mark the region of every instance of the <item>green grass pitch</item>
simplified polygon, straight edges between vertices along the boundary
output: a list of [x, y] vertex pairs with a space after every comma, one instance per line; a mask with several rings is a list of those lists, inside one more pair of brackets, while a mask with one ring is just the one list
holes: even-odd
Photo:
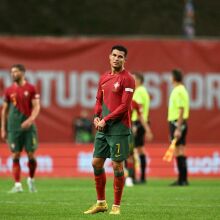
[[[163, 220], [178, 220], [182, 219], [203, 220], [209, 219], [214, 220], [220, 219], [220, 181], [216, 179], [214, 180], [191, 180], [190, 186], [184, 187], [169, 187], [170, 180], [150, 179], [146, 185], [137, 185], [132, 188], [125, 187], [121, 207], [121, 216], [112, 216], [107, 213], [100, 213], [93, 215], [84, 215], [83, 212], [93, 204], [96, 200], [94, 184], [92, 179], [46, 179], [38, 178], [36, 182], [37, 183], [38, 193], [30, 194], [24, 181], [23, 186], [25, 192], [17, 194], [8, 194], [7, 191], [12, 187], [12, 180], [4, 178], [0, 180], [0, 219], [3, 220], [32, 220], [37, 219], [41, 220], [48, 219], [54, 220], [61, 219], [74, 219], [78, 220], [83, 219], [105, 220], [109, 219], [152, 220], [156, 219]], [[113, 200], [112, 178], [108, 178], [107, 182], [106, 195], [109, 207], [111, 207]]]

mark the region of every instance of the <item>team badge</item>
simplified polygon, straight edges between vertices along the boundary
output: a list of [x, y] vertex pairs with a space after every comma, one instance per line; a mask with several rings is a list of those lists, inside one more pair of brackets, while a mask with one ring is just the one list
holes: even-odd
[[15, 144], [13, 142], [11, 145], [11, 149], [14, 149], [15, 148]]
[[118, 90], [116, 89], [120, 86], [119, 82], [116, 82], [114, 85], [115, 90]]
[[27, 97], [29, 94], [29, 92], [27, 91], [24, 92], [25, 97]]
[[16, 98], [16, 94], [14, 93], [10, 95], [11, 102], [12, 102], [15, 107], [17, 103]]
[[39, 93], [38, 95], [37, 93], [35, 96], [35, 99], [39, 99], [40, 97]]
[[13, 92], [10, 96], [11, 99], [14, 99], [16, 96], [15, 92], [14, 94]]

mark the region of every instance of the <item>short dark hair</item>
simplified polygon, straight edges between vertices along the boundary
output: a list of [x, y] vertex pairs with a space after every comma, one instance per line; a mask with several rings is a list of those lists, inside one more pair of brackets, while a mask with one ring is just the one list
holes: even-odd
[[143, 74], [142, 74], [139, 72], [134, 72], [133, 74], [135, 77], [136, 78], [141, 81], [140, 82], [142, 85], [144, 82], [144, 78]]
[[172, 72], [172, 76], [174, 80], [174, 81], [178, 82], [182, 82], [183, 78], [182, 73], [182, 71], [178, 69], [173, 69]]
[[114, 45], [111, 50], [111, 52], [116, 49], [116, 50], [123, 51], [125, 54], [125, 58], [127, 56], [128, 52], [127, 48], [121, 45]]
[[15, 64], [11, 66], [11, 70], [12, 68], [16, 68], [20, 71], [24, 73], [26, 72], [26, 69], [24, 65], [22, 64]]

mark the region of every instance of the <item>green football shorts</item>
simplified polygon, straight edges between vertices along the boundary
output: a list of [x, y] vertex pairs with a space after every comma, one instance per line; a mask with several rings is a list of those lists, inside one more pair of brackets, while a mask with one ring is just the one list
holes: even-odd
[[110, 158], [114, 161], [122, 161], [126, 160], [129, 154], [129, 141], [130, 135], [106, 135], [102, 132], [97, 132], [95, 137], [94, 146], [94, 150], [93, 157], [98, 158]]
[[134, 142], [134, 137], [132, 133], [130, 136], [129, 134], [129, 155], [133, 155], [134, 151], [134, 147], [135, 143]]
[[13, 152], [21, 152], [23, 149], [24, 148], [26, 152], [34, 152], [37, 148], [38, 147], [37, 132], [35, 126], [34, 128], [28, 130], [18, 131], [9, 131], [8, 134], [7, 138], [10, 150]]

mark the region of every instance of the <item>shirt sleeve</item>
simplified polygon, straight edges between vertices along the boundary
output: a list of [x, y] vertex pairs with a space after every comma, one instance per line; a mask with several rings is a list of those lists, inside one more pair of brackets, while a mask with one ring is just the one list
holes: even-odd
[[36, 87], [33, 86], [31, 90], [31, 100], [35, 99], [39, 99], [40, 97], [39, 93], [37, 91]]
[[10, 97], [8, 91], [9, 90], [5, 90], [5, 92], [3, 94], [3, 101], [9, 103], [10, 101]]
[[120, 105], [112, 112], [105, 117], [104, 118], [105, 121], [112, 120], [122, 117], [124, 113], [130, 110], [131, 104], [132, 99], [135, 86], [135, 83], [133, 78], [131, 77], [127, 77], [124, 82], [122, 97], [122, 100]]
[[133, 100], [135, 100], [139, 105], [143, 105], [143, 100], [141, 91], [137, 89], [134, 94]]
[[96, 101], [94, 113], [94, 117], [101, 117], [102, 110], [103, 96], [103, 92], [101, 88], [101, 79], [98, 86], [98, 89], [96, 97]]
[[176, 104], [178, 108], [183, 108], [184, 106], [184, 100], [185, 102], [184, 98], [181, 93], [177, 93], [177, 99], [175, 100], [177, 100]]

